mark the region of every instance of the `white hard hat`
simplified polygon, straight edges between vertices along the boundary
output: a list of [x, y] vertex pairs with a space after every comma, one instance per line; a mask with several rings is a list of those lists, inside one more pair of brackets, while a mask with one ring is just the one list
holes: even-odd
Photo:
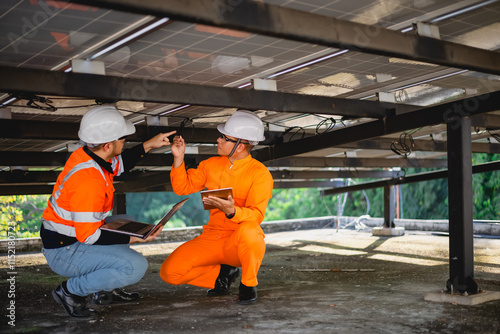
[[262, 122], [258, 116], [249, 111], [237, 110], [233, 115], [229, 117], [225, 124], [223, 126], [222, 124], [217, 126], [218, 131], [226, 135], [241, 139], [246, 140], [252, 145], [256, 145], [260, 141], [265, 140], [264, 131], [264, 127]]
[[130, 121], [126, 120], [123, 116], [114, 106], [108, 105], [101, 105], [92, 108], [86, 112], [81, 121], [78, 136], [84, 142], [88, 144], [100, 144], [115, 141], [122, 137], [135, 133], [135, 126]]

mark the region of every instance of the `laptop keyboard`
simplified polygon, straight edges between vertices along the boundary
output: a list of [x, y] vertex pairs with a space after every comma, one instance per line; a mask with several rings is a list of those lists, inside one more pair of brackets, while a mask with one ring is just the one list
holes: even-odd
[[145, 228], [144, 224], [142, 223], [134, 222], [130, 222], [120, 227], [120, 230], [128, 232], [137, 232]]

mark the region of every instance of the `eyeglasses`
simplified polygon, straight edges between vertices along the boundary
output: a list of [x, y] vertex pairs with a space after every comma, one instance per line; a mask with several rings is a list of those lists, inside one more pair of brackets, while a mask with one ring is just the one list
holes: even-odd
[[241, 142], [240, 138], [239, 140], [235, 140], [228, 138], [225, 134], [221, 134], [220, 138], [221, 138], [227, 142], [239, 143], [247, 145], [250, 143], [247, 142]]
[[224, 134], [221, 134], [220, 138], [221, 138], [226, 141], [229, 142], [234, 142], [234, 143], [238, 142], [237, 140], [233, 140], [229, 138]]

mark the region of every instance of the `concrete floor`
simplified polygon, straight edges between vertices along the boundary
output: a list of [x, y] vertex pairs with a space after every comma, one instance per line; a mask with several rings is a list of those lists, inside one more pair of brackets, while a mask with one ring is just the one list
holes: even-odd
[[[51, 290], [64, 279], [49, 270], [41, 253], [16, 254], [14, 287], [7, 281], [9, 270], [6, 256], [0, 257], [2, 314], [8, 315], [7, 302], [15, 300], [15, 328], [8, 324], [9, 319], [2, 316], [0, 333], [255, 333], [465, 333], [500, 334], [500, 299], [473, 306], [466, 306], [450, 302], [431, 302], [423, 300], [425, 294], [443, 289], [448, 278], [448, 237], [427, 232], [410, 232], [398, 237], [375, 237], [371, 233], [348, 230], [317, 229], [288, 232], [270, 233], [266, 235], [267, 251], [259, 276], [259, 301], [255, 304], [244, 307], [235, 303], [238, 281], [232, 288], [232, 295], [207, 299], [204, 289], [190, 286], [171, 286], [161, 281], [158, 272], [162, 262], [180, 243], [145, 244], [134, 247], [147, 256], [150, 262], [149, 271], [141, 281], [126, 290], [141, 292], [143, 297], [138, 304], [106, 306], [97, 309], [98, 314], [93, 320], [73, 320], [51, 298]], [[479, 237], [474, 239], [475, 255], [475, 278], [480, 288], [486, 291], [500, 291], [500, 239], [492, 237]], [[4, 298], [13, 287], [16, 297]], [[327, 269], [341, 269], [345, 271], [331, 271]]]

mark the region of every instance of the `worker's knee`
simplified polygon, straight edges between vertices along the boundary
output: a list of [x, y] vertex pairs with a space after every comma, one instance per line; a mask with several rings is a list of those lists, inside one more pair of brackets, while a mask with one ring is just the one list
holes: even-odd
[[178, 267], [173, 265], [171, 260], [170, 262], [168, 257], [163, 263], [160, 269], [160, 276], [162, 280], [169, 284], [174, 285], [178, 285], [183, 284], [183, 275], [178, 271]]
[[131, 253], [131, 254], [126, 261], [128, 265], [124, 267], [123, 272], [123, 281], [124, 279], [123, 285], [129, 285], [133, 284], [137, 282], [143, 278], [148, 268], [148, 262], [146, 258], [142, 254], [138, 253]]

